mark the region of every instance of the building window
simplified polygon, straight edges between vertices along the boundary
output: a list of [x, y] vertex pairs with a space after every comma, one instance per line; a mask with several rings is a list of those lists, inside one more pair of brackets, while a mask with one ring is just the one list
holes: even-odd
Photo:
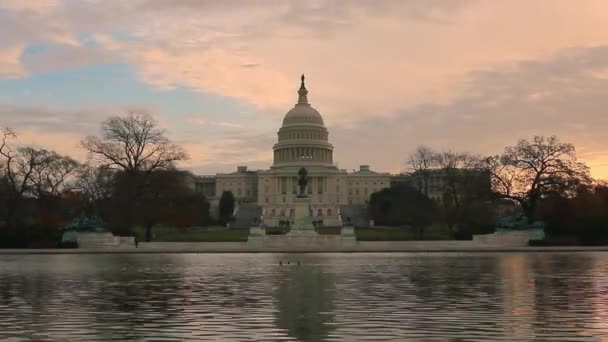
[[277, 210], [273, 209], [271, 211], [271, 217], [275, 216], [276, 215], [276, 211]]
[[332, 216], [332, 211], [333, 210], [329, 209], [327, 211], [327, 216]]
[[355, 191], [355, 194], [358, 195], [359, 195], [359, 191], [358, 187]]
[[286, 198], [284, 195], [282, 198], [282, 202], [285, 203], [286, 203]]
[[318, 209], [317, 214], [318, 217], [323, 216], [322, 209]]
[[265, 197], [265, 203], [268, 204], [269, 202], [269, 198], [267, 197]]
[[291, 217], [295, 216], [295, 209], [290, 209], [290, 215]]
[[285, 209], [281, 209], [280, 212], [280, 216], [283, 216], [281, 217], [285, 216]]

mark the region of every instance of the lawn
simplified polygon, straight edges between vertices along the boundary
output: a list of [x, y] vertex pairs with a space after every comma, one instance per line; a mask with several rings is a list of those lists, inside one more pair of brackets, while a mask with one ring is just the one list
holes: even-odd
[[[247, 241], [249, 231], [246, 229], [226, 229], [222, 230], [219, 227], [210, 231], [172, 228], [168, 227], [156, 227], [153, 231], [154, 236], [153, 241], [177, 242], [240, 242]], [[397, 229], [375, 228], [355, 228], [355, 233], [358, 241], [387, 241], [418, 240], [418, 233], [414, 229], [406, 228]], [[424, 229], [421, 240], [444, 240], [449, 239], [449, 234], [446, 226], [438, 225], [434, 225]], [[340, 233], [340, 228], [317, 228], [316, 230], [319, 234], [330, 235]], [[285, 229], [273, 228], [267, 228], [267, 235], [274, 235], [287, 233]], [[134, 231], [139, 241], [144, 241], [144, 230], [137, 227]]]
[[[240, 242], [247, 241], [249, 232], [247, 229], [229, 229], [219, 230], [219, 227], [213, 230], [208, 231], [189, 229], [186, 228], [182, 229], [170, 227], [155, 227], [153, 230], [153, 241], [162, 242]], [[143, 228], [139, 227], [133, 229], [138, 241], [145, 241], [145, 232]]]

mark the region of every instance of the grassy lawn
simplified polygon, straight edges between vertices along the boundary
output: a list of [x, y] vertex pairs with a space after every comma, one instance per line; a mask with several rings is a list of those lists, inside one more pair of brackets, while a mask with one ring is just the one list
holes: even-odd
[[[249, 232], [247, 229], [230, 229], [214, 231], [201, 231], [185, 229], [180, 229], [168, 227], [156, 227], [152, 230], [153, 234], [153, 241], [160, 242], [240, 242], [247, 241]], [[145, 230], [141, 227], [136, 227], [134, 232], [139, 241], [145, 241]]]
[[[201, 231], [163, 227], [155, 227], [153, 230], [154, 237], [153, 241], [178, 242], [240, 242], [247, 241], [249, 231], [246, 229], [231, 229], [212, 231]], [[413, 229], [406, 228], [398, 229], [368, 228], [355, 228], [355, 232], [358, 241], [389, 241], [418, 240], [418, 233]], [[424, 229], [422, 236], [422, 240], [444, 240], [449, 239], [449, 235], [447, 227], [440, 225], [434, 225]], [[317, 228], [316, 231], [320, 234], [340, 234], [340, 228]], [[267, 235], [274, 235], [287, 233], [285, 229], [273, 228], [267, 228]], [[145, 234], [144, 229], [139, 227], [133, 230], [140, 241], [144, 241]]]
[[420, 237], [417, 230], [410, 228], [391, 229], [377, 228], [356, 228], [355, 232], [358, 241], [395, 241], [418, 240], [444, 240], [451, 239], [447, 227], [437, 225], [424, 228]]

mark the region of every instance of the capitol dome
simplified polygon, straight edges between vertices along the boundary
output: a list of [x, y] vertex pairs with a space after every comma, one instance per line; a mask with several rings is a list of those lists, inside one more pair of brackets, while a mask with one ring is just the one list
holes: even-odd
[[329, 166], [333, 165], [333, 147], [328, 141], [328, 132], [325, 126], [321, 115], [317, 110], [312, 107], [308, 101], [308, 91], [305, 86], [305, 78], [302, 74], [300, 87], [298, 91], [298, 101], [292, 109], [287, 112], [283, 120], [282, 126], [279, 130], [278, 135], [278, 143], [274, 145], [274, 165], [277, 166], [299, 165], [303, 163], [308, 165], [312, 164]]
[[301, 84], [300, 88], [298, 92], [299, 97], [298, 102], [285, 116], [283, 122], [283, 126], [289, 125], [310, 124], [324, 125], [324, 123], [320, 113], [308, 103], [308, 91], [305, 86], [304, 81], [305, 79], [303, 74], [301, 80]]

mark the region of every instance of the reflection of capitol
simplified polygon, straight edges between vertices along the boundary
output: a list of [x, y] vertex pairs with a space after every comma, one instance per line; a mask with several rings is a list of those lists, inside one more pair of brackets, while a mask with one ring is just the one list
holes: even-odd
[[339, 169], [334, 163], [333, 146], [329, 141], [329, 133], [320, 114], [308, 101], [308, 93], [302, 76], [301, 85], [298, 91], [298, 101], [292, 109], [288, 111], [278, 132], [278, 141], [273, 147], [274, 161], [270, 169], [261, 171], [250, 171], [244, 166], [238, 167], [237, 172], [207, 177], [197, 177], [196, 184], [198, 191], [203, 192], [216, 205], [219, 198], [224, 191], [231, 191], [238, 201], [240, 212], [249, 213], [249, 219], [263, 214], [266, 226], [278, 226], [281, 221], [292, 221], [295, 211], [295, 201], [298, 190], [297, 175], [299, 168], [307, 168], [309, 180], [307, 192], [310, 199], [313, 219], [327, 226], [340, 226], [340, 210], [352, 212], [355, 207], [367, 204], [372, 193], [390, 187], [390, 174], [371, 171], [368, 165], [362, 165], [358, 171], [350, 173], [343, 169]]
[[276, 323], [279, 328], [284, 329], [289, 336], [294, 337], [301, 341], [324, 341], [335, 328], [333, 324], [334, 316], [335, 277], [330, 273], [324, 272], [323, 267], [314, 265], [303, 265], [285, 269], [282, 273], [274, 295], [276, 303]]

